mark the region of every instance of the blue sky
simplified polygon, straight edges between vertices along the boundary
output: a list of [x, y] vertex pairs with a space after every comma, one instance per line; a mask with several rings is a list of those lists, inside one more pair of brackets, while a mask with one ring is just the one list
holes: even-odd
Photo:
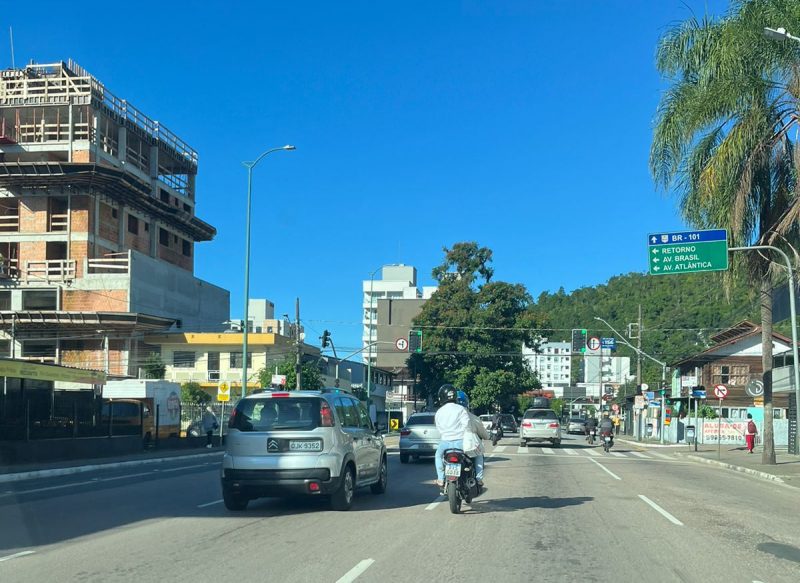
[[[0, 2], [0, 26], [13, 26], [17, 64], [75, 59], [116, 93], [173, 130], [200, 153], [196, 214], [219, 229], [216, 240], [196, 247], [196, 275], [231, 291], [232, 316], [241, 316], [246, 172], [241, 163], [271, 147], [292, 143], [298, 151], [272, 154], [255, 170], [251, 296], [273, 299], [278, 314], [293, 313], [294, 298], [299, 295], [310, 341], [328, 327], [340, 347], [360, 346], [360, 281], [382, 263], [401, 262], [418, 267], [421, 285], [431, 283], [430, 270], [442, 260], [442, 247], [470, 239], [493, 249], [496, 278], [525, 284], [532, 294], [599, 284], [616, 274], [646, 270], [646, 233], [683, 228], [674, 199], [656, 191], [647, 168], [652, 122], [662, 85], [653, 65], [656, 41], [668, 26], [695, 13], [723, 11], [727, 1], [512, 1], [172, 2], [102, 3], [66, 11], [64, 3], [37, 0], [35, 9], [18, 0]], [[11, 65], [7, 41], [0, 43], [0, 68]]]

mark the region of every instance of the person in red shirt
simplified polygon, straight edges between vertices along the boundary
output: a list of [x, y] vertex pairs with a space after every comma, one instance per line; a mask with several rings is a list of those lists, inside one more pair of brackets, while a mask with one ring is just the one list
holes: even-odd
[[752, 418], [752, 414], [747, 414], [747, 425], [745, 439], [746, 437], [746, 444], [748, 451], [752, 455], [755, 442], [755, 437], [758, 432], [757, 427], [755, 423]]

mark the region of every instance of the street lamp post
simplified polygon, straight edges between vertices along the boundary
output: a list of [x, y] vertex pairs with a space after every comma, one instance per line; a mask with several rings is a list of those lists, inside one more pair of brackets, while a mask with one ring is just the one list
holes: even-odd
[[[618, 336], [621, 342], [633, 350], [639, 355], [643, 356], [653, 361], [662, 367], [662, 388], [664, 383], [666, 380], [666, 363], [660, 361], [627, 342], [622, 335], [605, 320], [602, 318], [595, 316], [594, 319], [602, 322], [613, 332]], [[662, 395], [661, 402], [661, 421], [660, 442], [664, 444], [664, 418], [665, 402], [664, 395]]]
[[244, 303], [242, 354], [242, 397], [246, 396], [247, 371], [248, 367], [247, 362], [248, 339], [249, 325], [249, 270], [250, 248], [251, 210], [252, 186], [252, 173], [255, 166], [267, 155], [277, 151], [285, 151], [296, 150], [295, 146], [290, 145], [286, 145], [282, 147], [274, 148], [264, 152], [253, 161], [249, 162], [242, 162], [248, 171], [248, 184], [246, 210], [245, 247]]

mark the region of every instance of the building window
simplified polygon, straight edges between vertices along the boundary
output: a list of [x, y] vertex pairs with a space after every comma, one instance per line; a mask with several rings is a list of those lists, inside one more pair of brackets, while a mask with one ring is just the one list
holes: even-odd
[[112, 218], [116, 218], [118, 217], [118, 213], [117, 209], [112, 207], [111, 212]]
[[0, 340], [0, 357], [6, 358], [10, 358], [10, 340]]
[[11, 290], [2, 290], [0, 293], [0, 310], [11, 310]]
[[745, 386], [749, 380], [750, 374], [749, 365], [712, 365], [712, 382], [714, 385], [719, 384], [735, 386]]
[[182, 240], [182, 252], [184, 256], [190, 257], [191, 255], [191, 244], [190, 242], [186, 240]]
[[173, 235], [173, 239], [175, 244], [179, 243], [178, 242], [178, 238], [179, 239], [177, 235]]
[[22, 310], [57, 310], [57, 290], [24, 290], [22, 293]]
[[138, 235], [139, 231], [139, 222], [137, 217], [133, 215], [129, 214], [128, 217], [128, 225], [127, 227], [129, 232], [133, 234]]
[[173, 367], [178, 368], [194, 368], [196, 361], [196, 357], [195, 352], [187, 351], [177, 351], [173, 353]]
[[[231, 352], [229, 356], [229, 368], [234, 369], [242, 369], [242, 352]], [[248, 352], [247, 364], [248, 368], [252, 368], [252, 353]]]
[[169, 246], [169, 233], [165, 229], [161, 228], [159, 230], [159, 243], [164, 246]]
[[149, 232], [149, 224], [146, 222], [144, 222], [144, 230], [145, 232]]

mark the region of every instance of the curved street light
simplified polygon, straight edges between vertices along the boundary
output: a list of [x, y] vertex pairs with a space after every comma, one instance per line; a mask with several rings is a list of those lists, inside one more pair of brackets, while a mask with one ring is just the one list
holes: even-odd
[[248, 337], [249, 327], [249, 270], [250, 248], [251, 209], [252, 189], [252, 173], [255, 166], [264, 158], [271, 153], [279, 151], [291, 151], [297, 148], [292, 145], [286, 145], [281, 147], [273, 148], [264, 152], [253, 161], [246, 161], [242, 163], [248, 169], [248, 184], [246, 210], [245, 255], [244, 310], [243, 320], [242, 365], [242, 397], [246, 396], [247, 376], [247, 372], [248, 368], [247, 361]]

